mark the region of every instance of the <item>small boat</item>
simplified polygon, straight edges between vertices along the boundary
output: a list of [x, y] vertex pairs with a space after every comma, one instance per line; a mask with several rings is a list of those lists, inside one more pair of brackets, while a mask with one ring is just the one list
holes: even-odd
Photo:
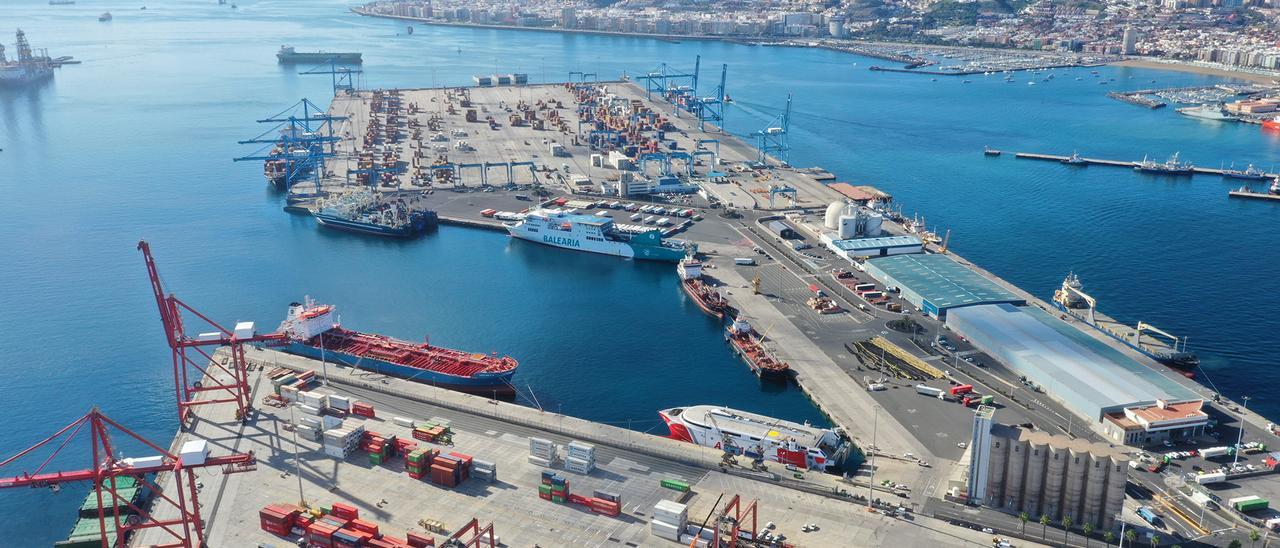
[[112, 20], [112, 16], [110, 12], [105, 12], [99, 16], [98, 19], [99, 22], [108, 22]]
[[1264, 120], [1261, 125], [1263, 129], [1270, 130], [1280, 130], [1280, 117], [1275, 117]]
[[989, 146], [983, 146], [983, 152], [985, 156], [1000, 156], [1002, 152], [999, 150], [990, 148]]
[[412, 26], [408, 26], [407, 29], [407, 34], [412, 35], [414, 31], [414, 29]]

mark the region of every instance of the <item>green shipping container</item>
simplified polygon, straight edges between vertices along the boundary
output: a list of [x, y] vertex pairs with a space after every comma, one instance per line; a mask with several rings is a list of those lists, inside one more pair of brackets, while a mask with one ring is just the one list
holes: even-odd
[[377, 453], [369, 453], [369, 463], [372, 465], [381, 465], [383, 462], [383, 456]]
[[[101, 547], [101, 528], [97, 517], [91, 518], [82, 518], [77, 521], [67, 539], [53, 544], [58, 548], [80, 548]], [[109, 517], [105, 524], [108, 531], [108, 542], [110, 546], [115, 546], [117, 541], [117, 535], [115, 531], [114, 519]]]
[[1237, 503], [1236, 508], [1242, 512], [1247, 512], [1269, 508], [1269, 501], [1265, 499], [1253, 499], [1255, 500], [1244, 501]]
[[660, 483], [662, 487], [682, 492], [687, 492], [691, 489], [688, 483], [678, 480], [663, 479]]
[[560, 496], [553, 495], [552, 498], [552, 502], [557, 503], [561, 503], [562, 505], [565, 501], [565, 498]]
[[984, 405], [988, 405], [992, 403], [994, 399], [995, 398], [991, 395], [985, 395], [987, 396], [983, 396], [980, 403]]
[[552, 491], [551, 486], [545, 485], [539, 485], [539, 493], [542, 494], [550, 495]]

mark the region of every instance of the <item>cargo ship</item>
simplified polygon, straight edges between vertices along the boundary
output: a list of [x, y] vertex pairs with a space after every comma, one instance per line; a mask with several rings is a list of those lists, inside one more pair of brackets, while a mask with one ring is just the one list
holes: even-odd
[[298, 52], [293, 46], [282, 46], [276, 55], [280, 64], [315, 63], [362, 64], [362, 54], [357, 52]]
[[510, 357], [467, 352], [434, 346], [427, 343], [413, 343], [380, 335], [368, 334], [345, 329], [337, 322], [335, 306], [315, 303], [308, 298], [302, 303], [291, 303], [286, 318], [278, 330], [288, 337], [280, 350], [309, 358], [324, 360], [439, 387], [484, 396], [513, 396], [515, 391], [510, 381], [519, 363]]
[[367, 189], [322, 199], [318, 203], [314, 217], [319, 225], [325, 228], [370, 235], [399, 238], [410, 238], [437, 227], [438, 217], [435, 211], [415, 209], [402, 199], [386, 201], [380, 199]]
[[19, 28], [16, 33], [16, 41], [15, 48], [18, 56], [14, 61], [6, 58], [4, 46], [0, 43], [0, 87], [9, 86], [18, 86], [37, 82], [51, 77], [53, 73], [53, 65], [47, 54], [36, 55], [30, 46], [23, 31]]
[[623, 230], [614, 224], [612, 218], [590, 215], [572, 214], [554, 210], [531, 210], [521, 220], [503, 225], [512, 237], [555, 247], [637, 259], [673, 262], [678, 262], [695, 249], [690, 244], [675, 240], [664, 240], [661, 230], [653, 229], [635, 233]]
[[791, 372], [788, 364], [776, 359], [767, 351], [762, 343], [762, 337], [756, 333], [750, 323], [743, 319], [737, 318], [726, 328], [725, 339], [743, 359], [757, 376], [763, 380], [782, 381], [788, 379]]
[[[1084, 292], [1082, 283], [1077, 275], [1070, 272], [1054, 295], [1053, 303], [1061, 311], [1085, 323], [1161, 364], [1177, 370], [1185, 377], [1194, 378], [1194, 371], [1201, 362], [1196, 354], [1186, 349], [1186, 341], [1144, 322], [1139, 321], [1136, 327], [1129, 327], [1099, 313], [1096, 308], [1097, 304], [1096, 299]], [[1168, 345], [1162, 341], [1151, 343], [1143, 343], [1142, 336], [1146, 331], [1164, 337], [1172, 343]]]
[[1179, 153], [1175, 152], [1166, 162], [1160, 163], [1150, 160], [1145, 155], [1142, 161], [1134, 163], [1134, 169], [1139, 172], [1172, 175], [1190, 175], [1194, 173], [1194, 165], [1188, 162], [1182, 162], [1179, 158]]
[[1280, 130], [1280, 116], [1275, 117], [1267, 119], [1263, 121], [1261, 125], [1263, 129], [1268, 130]]
[[679, 262], [677, 266], [677, 273], [681, 280], [681, 285], [686, 293], [702, 311], [721, 321], [734, 310], [719, 292], [708, 284], [702, 274], [702, 263], [691, 257], [687, 257]]
[[742, 455], [757, 462], [770, 461], [799, 468], [825, 471], [839, 466], [846, 460], [853, 445], [847, 436], [837, 429], [826, 429], [718, 406], [697, 405], [688, 407], [666, 409], [658, 412], [669, 429], [669, 438], [719, 450], [734, 455]]

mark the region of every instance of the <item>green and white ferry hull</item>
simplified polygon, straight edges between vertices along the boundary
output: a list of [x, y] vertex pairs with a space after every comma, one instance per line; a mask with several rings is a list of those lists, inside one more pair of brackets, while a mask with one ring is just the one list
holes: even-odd
[[536, 210], [528, 213], [521, 221], [503, 224], [510, 235], [515, 238], [555, 247], [641, 260], [677, 262], [688, 254], [690, 247], [682, 242], [664, 241], [660, 230], [656, 229], [635, 233], [617, 227], [611, 218], [588, 215], [571, 214], [547, 210]]

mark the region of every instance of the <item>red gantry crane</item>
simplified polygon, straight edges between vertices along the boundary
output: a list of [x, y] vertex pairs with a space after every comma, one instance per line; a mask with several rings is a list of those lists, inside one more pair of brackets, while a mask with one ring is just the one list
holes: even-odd
[[[200, 468], [222, 467], [225, 474], [254, 470], [256, 461], [253, 453], [212, 457], [202, 450], [185, 456], [176, 455], [145, 439], [107, 417], [96, 408], [47, 438], [1, 462], [0, 470], [46, 446], [55, 448], [34, 470], [14, 476], [0, 476], [0, 488], [45, 487], [56, 488], [63, 482], [92, 481], [96, 495], [102, 548], [123, 546], [129, 533], [150, 529], [160, 529], [173, 541], [154, 545], [166, 547], [201, 547], [205, 543], [195, 471]], [[46, 472], [46, 467], [86, 428], [92, 441], [92, 463], [90, 468], [70, 471]], [[117, 494], [117, 478], [132, 477], [155, 496], [148, 508], [142, 508]], [[130, 459], [119, 457], [119, 447], [113, 444], [110, 434], [111, 428], [149, 448], [150, 456]], [[167, 494], [152, 477], [160, 473], [172, 473], [175, 489]]]
[[[193, 406], [233, 402], [237, 405], [236, 420], [245, 420], [252, 409], [252, 399], [244, 348], [245, 343], [277, 341], [285, 338], [279, 333], [259, 335], [255, 333], [251, 322], [237, 323], [234, 330], [227, 330], [173, 295], [165, 293], [149, 244], [141, 240], [137, 247], [143, 254], [171, 353], [179, 422], [183, 428], [187, 423]], [[216, 330], [191, 337], [186, 332], [182, 317], [184, 310]], [[220, 362], [213, 359], [213, 350], [226, 345], [230, 350], [230, 359]], [[198, 398], [202, 392], [215, 392], [210, 397]]]

